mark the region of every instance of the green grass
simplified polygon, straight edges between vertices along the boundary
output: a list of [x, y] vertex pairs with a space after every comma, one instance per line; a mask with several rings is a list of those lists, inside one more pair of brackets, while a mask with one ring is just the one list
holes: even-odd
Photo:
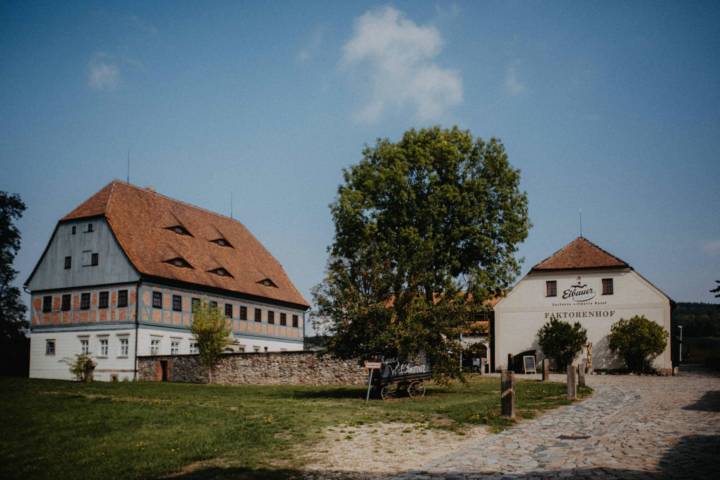
[[[0, 378], [0, 478], [94, 478], [111, 479], [160, 477], [176, 472], [185, 472], [184, 477], [284, 478], [301, 465], [298, 453], [320, 439], [323, 429], [331, 425], [358, 425], [376, 422], [421, 422], [432, 428], [444, 428], [461, 432], [468, 424], [486, 424], [497, 432], [513, 423], [499, 416], [499, 378], [469, 376], [467, 384], [456, 383], [449, 386], [430, 385], [425, 399], [372, 400], [365, 404], [363, 387], [232, 386], [149, 383], [105, 383], [83, 384], [59, 381]], [[516, 404], [521, 418], [529, 418], [546, 409], [569, 403], [564, 397], [564, 384], [532, 382], [518, 383]], [[188, 468], [199, 463], [203, 468]]]

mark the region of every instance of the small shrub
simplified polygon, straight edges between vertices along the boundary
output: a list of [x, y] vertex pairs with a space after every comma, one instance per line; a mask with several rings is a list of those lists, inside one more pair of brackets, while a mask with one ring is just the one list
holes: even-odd
[[69, 361], [70, 372], [73, 374], [78, 381], [87, 382], [93, 381], [93, 373], [96, 366], [96, 362], [94, 362], [89, 354], [80, 354], [75, 356], [75, 360]]
[[558, 369], [563, 370], [571, 363], [575, 357], [582, 349], [587, 342], [587, 332], [578, 321], [571, 325], [570, 323], [555, 319], [552, 319], [538, 331], [539, 344], [545, 356], [553, 359]]
[[230, 330], [225, 317], [216, 306], [210, 306], [206, 301], [202, 301], [193, 311], [193, 322], [191, 328], [192, 333], [198, 345], [200, 362], [207, 368], [210, 382], [212, 382], [212, 378], [213, 368], [219, 359], [224, 350], [230, 344]]
[[642, 316], [635, 316], [627, 320], [622, 319], [612, 325], [609, 337], [609, 347], [611, 351], [622, 357], [630, 371], [641, 373], [652, 371], [652, 360], [664, 351], [667, 343], [668, 333], [662, 326]]

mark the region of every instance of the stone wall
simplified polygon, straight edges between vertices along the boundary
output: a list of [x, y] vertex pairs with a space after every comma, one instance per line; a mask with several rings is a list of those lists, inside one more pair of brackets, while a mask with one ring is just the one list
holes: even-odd
[[[223, 384], [295, 384], [318, 385], [336, 385], [345, 384], [360, 385], [367, 383], [367, 372], [355, 360], [341, 360], [326, 354], [311, 352], [280, 352], [254, 353], [224, 354], [214, 369], [212, 383]], [[167, 381], [197, 383], [208, 383], [208, 378], [205, 368], [200, 365], [198, 355], [161, 355], [138, 357], [138, 379], [149, 381], [163, 381], [163, 370]]]

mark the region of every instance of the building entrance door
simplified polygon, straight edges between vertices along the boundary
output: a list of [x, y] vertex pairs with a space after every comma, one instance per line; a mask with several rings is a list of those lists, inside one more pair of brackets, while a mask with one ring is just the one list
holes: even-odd
[[163, 382], [167, 382], [169, 381], [168, 368], [168, 361], [166, 360], [161, 360], [160, 364], [161, 366], [161, 381]]

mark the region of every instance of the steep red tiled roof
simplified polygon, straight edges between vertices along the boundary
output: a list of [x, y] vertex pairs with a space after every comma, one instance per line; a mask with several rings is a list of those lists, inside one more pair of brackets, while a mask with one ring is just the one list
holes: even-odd
[[550, 256], [533, 267], [531, 271], [559, 270], [605, 268], [627, 268], [631, 267], [627, 263], [604, 250], [587, 239], [581, 236], [577, 238]]
[[[233, 219], [170, 198], [150, 190], [119, 181], [113, 181], [60, 220], [65, 221], [101, 215], [105, 217], [120, 245], [135, 268], [143, 275], [202, 285], [294, 304], [307, 307], [308, 303], [294, 286], [281, 265], [241, 223]], [[192, 268], [172, 265], [168, 261], [179, 257], [189, 263]], [[210, 271], [222, 268], [232, 276], [220, 276]], [[171, 227], [182, 227], [189, 235], [173, 232]], [[276, 287], [261, 284], [266, 279], [270, 280]], [[224, 240], [229, 246], [217, 245], [217, 240]]]

